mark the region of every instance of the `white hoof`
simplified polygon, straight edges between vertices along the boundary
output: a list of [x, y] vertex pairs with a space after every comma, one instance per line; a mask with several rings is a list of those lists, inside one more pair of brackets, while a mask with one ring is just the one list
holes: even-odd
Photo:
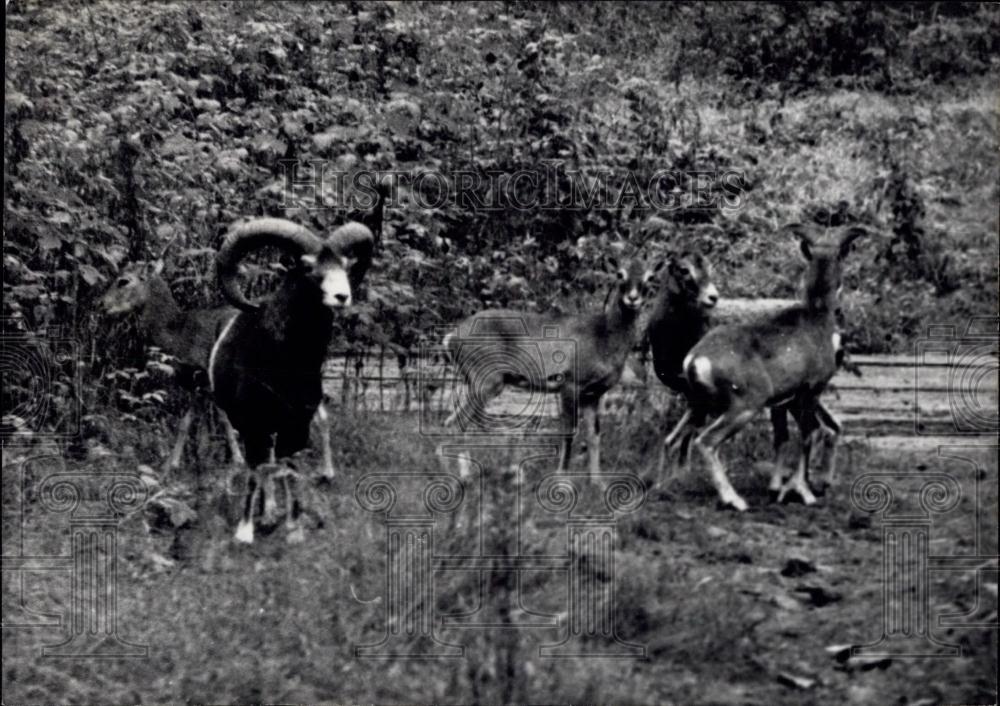
[[723, 506], [731, 508], [739, 512], [744, 512], [748, 510], [748, 505], [744, 499], [734, 492], [733, 494], [727, 497], [722, 497], [721, 499]]
[[806, 483], [798, 483], [790, 481], [781, 487], [777, 500], [780, 503], [784, 502], [788, 493], [793, 491], [799, 495], [804, 505], [809, 506], [813, 505], [817, 503], [817, 499]]
[[241, 520], [235, 533], [234, 538], [236, 542], [246, 544], [252, 544], [254, 540], [254, 527], [252, 521]]
[[304, 530], [300, 525], [290, 529], [286, 537], [286, 543], [291, 544], [299, 544], [304, 542], [305, 538]]

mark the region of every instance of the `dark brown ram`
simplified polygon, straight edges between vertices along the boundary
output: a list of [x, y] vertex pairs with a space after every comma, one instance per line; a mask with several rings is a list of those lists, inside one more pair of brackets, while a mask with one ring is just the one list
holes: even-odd
[[[336, 229], [324, 240], [307, 228], [280, 218], [261, 218], [232, 225], [217, 255], [217, 274], [224, 296], [241, 311], [225, 325], [213, 348], [209, 361], [209, 380], [216, 404], [225, 412], [243, 440], [247, 462], [252, 469], [274, 457], [286, 458], [308, 445], [310, 421], [319, 409], [320, 420], [328, 417], [322, 409], [322, 367], [325, 360], [337, 312], [352, 304], [353, 293], [370, 265], [374, 246], [373, 233], [363, 224], [351, 222]], [[248, 254], [269, 245], [298, 256], [298, 264], [288, 272], [274, 294], [258, 303], [249, 302], [237, 283], [237, 267]], [[251, 473], [243, 516], [236, 534], [237, 541], [252, 542], [254, 501], [258, 479]]]

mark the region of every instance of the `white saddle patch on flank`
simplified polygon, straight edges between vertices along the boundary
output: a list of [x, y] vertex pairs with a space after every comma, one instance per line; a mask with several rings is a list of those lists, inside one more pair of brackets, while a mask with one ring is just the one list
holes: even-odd
[[710, 359], [706, 356], [693, 357], [689, 353], [684, 362], [684, 370], [693, 373], [694, 380], [710, 389], [714, 387], [712, 377], [712, 367]]
[[834, 332], [831, 337], [833, 349], [835, 353], [841, 351], [842, 339], [840, 332]]

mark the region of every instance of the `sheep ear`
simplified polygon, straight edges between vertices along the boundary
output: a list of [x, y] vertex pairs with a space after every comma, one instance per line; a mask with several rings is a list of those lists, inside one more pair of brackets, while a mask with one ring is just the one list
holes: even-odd
[[862, 226], [852, 226], [846, 229], [840, 240], [838, 254], [839, 258], [842, 259], [850, 252], [852, 242], [859, 237], [870, 235], [870, 231], [866, 228]]
[[642, 282], [647, 283], [653, 280], [663, 268], [666, 263], [666, 260], [661, 260], [645, 271]]
[[806, 260], [813, 260], [812, 251], [813, 242], [807, 226], [801, 223], [790, 223], [782, 227], [782, 231], [791, 233], [800, 239], [800, 249]]
[[628, 278], [628, 272], [625, 267], [617, 269], [616, 276], [619, 281], [626, 281]]
[[783, 232], [789, 232], [800, 238], [810, 239], [809, 229], [807, 225], [800, 222], [792, 222], [784, 225], [779, 229]]
[[676, 275], [679, 274], [685, 274], [687, 271], [683, 264], [686, 254], [674, 252], [668, 255], [665, 261], [668, 266], [670, 272]]

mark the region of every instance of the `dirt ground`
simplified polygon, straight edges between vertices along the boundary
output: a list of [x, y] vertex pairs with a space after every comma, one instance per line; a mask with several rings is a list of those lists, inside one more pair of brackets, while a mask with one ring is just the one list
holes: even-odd
[[[298, 544], [283, 527], [249, 547], [234, 545], [220, 508], [226, 471], [202, 474], [199, 500], [168, 484], [150, 489], [161, 508], [195, 507], [197, 520], [178, 529], [147, 510], [121, 519], [118, 532], [117, 627], [122, 639], [149, 647], [145, 659], [71, 659], [41, 656], [41, 647], [62, 641], [66, 627], [4, 627], [4, 692], [6, 703], [240, 702], [293, 703], [782, 703], [878, 704], [987, 703], [995, 700], [997, 639], [997, 449], [877, 447], [856, 438], [845, 445], [838, 485], [814, 507], [771, 502], [764, 477], [742, 458], [766, 459], [766, 434], [733, 440], [727, 450], [734, 483], [752, 507], [743, 515], [720, 510], [702, 473], [696, 470], [650, 489], [639, 506], [617, 514], [609, 556], [599, 545], [577, 543], [568, 562], [569, 513], [545, 480], [555, 469], [542, 440], [529, 447], [474, 450], [476, 464], [457, 501], [440, 487], [426, 538], [432, 543], [432, 596], [410, 595], [387, 578], [387, 524], [420, 513], [428, 481], [441, 471], [435, 444], [457, 441], [422, 435], [413, 416], [358, 414], [338, 425], [338, 479], [331, 485], [303, 482], [299, 495], [306, 508]], [[80, 467], [55, 459], [4, 465], [4, 553], [36, 557], [66, 556], [71, 546], [67, 517], [42, 510], [32, 489], [53, 471], [135, 471], [124, 459], [107, 458]], [[960, 657], [851, 656], [851, 648], [878, 642], [899, 595], [919, 595], [920, 544], [884, 575], [887, 547], [882, 531], [901, 516], [926, 517], [928, 611], [918, 604], [892, 632], [894, 640], [926, 614], [937, 652], [960, 648]], [[10, 572], [4, 563], [4, 616], [69, 616], [71, 570]], [[658, 425], [636, 422], [604, 427], [605, 473], [648, 476], [648, 458], [661, 433]], [[624, 650], [629, 658], [547, 654], [539, 648], [565, 640], [574, 622], [574, 602], [597, 610], [598, 632], [582, 641], [583, 651]], [[357, 646], [378, 644], [386, 635], [419, 657], [438, 642], [462, 653], [449, 659], [358, 659]], [[389, 512], [366, 512], [359, 501], [374, 476], [412, 474], [389, 479], [396, 504]], [[602, 497], [581, 481], [576, 524], [600, 521]], [[569, 589], [572, 562], [598, 594], [594, 603]], [[861, 482], [883, 480], [892, 493], [892, 506], [878, 511], [879, 488], [864, 493]], [[922, 650], [898, 640], [882, 644], [882, 652]], [[989, 440], [972, 437], [944, 442], [983, 445]], [[420, 575], [415, 560], [401, 574]]]

